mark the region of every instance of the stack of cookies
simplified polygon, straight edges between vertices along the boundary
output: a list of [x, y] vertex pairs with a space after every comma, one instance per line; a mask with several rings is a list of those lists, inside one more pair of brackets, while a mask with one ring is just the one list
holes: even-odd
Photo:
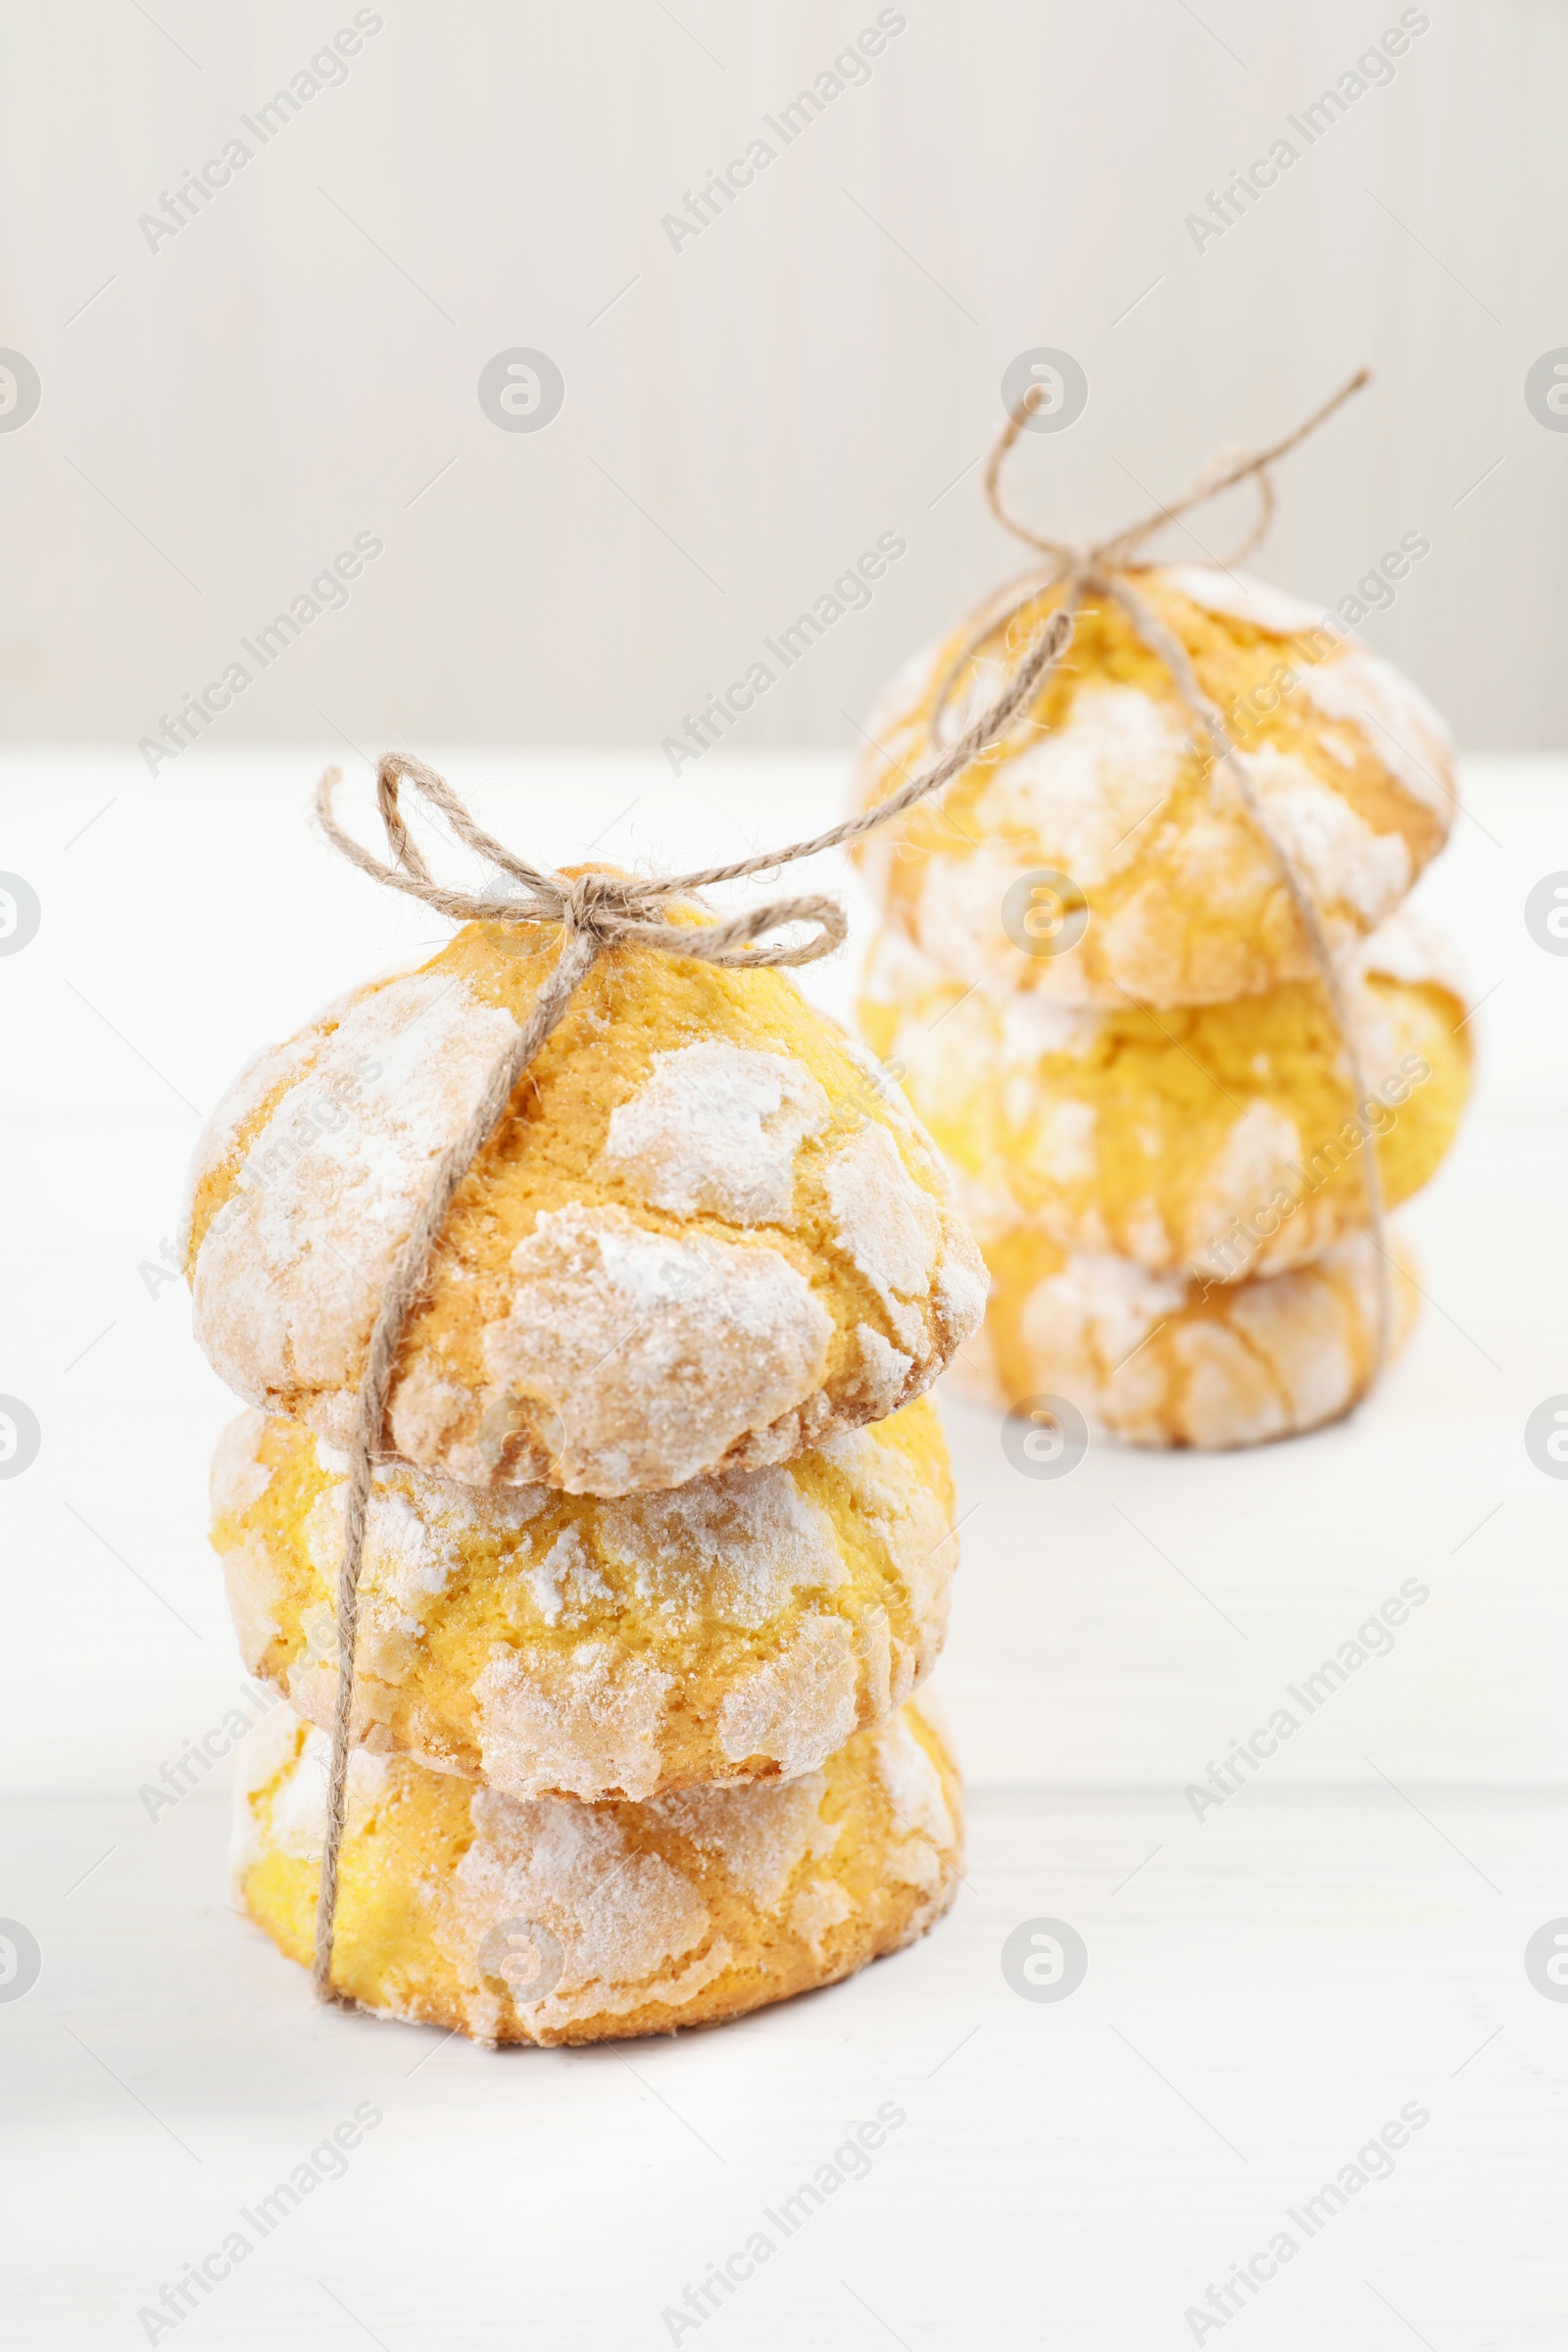
[[[1063, 1401], [1084, 1425], [1145, 1446], [1237, 1446], [1311, 1428], [1348, 1410], [1372, 1378], [1383, 1305], [1396, 1346], [1411, 1322], [1413, 1284], [1401, 1250], [1383, 1256], [1371, 1236], [1364, 1154], [1373, 1150], [1390, 1206], [1426, 1183], [1450, 1144], [1469, 1083], [1468, 1007], [1441, 948], [1419, 932], [1399, 902], [1446, 838], [1455, 809], [1452, 748], [1442, 721], [1408, 681], [1303, 606], [1250, 578], [1203, 567], [1142, 568], [1137, 592], [1186, 650], [1199, 683], [1223, 714], [1268, 818], [1314, 903], [1336, 965], [1363, 1079], [1360, 1091], [1311, 941], [1277, 860], [1223, 768], [1216, 775], [1168, 668], [1109, 594], [1090, 598], [1067, 656], [1011, 734], [930, 803], [869, 836], [858, 855], [886, 919], [862, 985], [861, 1027], [944, 1150], [993, 1277], [985, 1340], [959, 1359], [971, 1389], [1002, 1406]], [[1020, 606], [1015, 590], [906, 666], [872, 714], [856, 805], [874, 806], [963, 728], [1012, 672], [1061, 594], [1050, 588]]]
[[[986, 1276], [936, 1153], [860, 1051], [810, 1008], [782, 971], [716, 966], [625, 945], [603, 952], [459, 1190], [399, 1348], [364, 1553], [332, 1982], [367, 2008], [501, 2041], [589, 2041], [717, 2020], [839, 1978], [921, 1934], [951, 1902], [958, 1871], [960, 1785], [940, 1732], [915, 1690], [941, 1648], [956, 1550], [948, 1461], [927, 1388], [982, 1318]], [[281, 1695], [248, 1742], [236, 1820], [235, 1898], [292, 1959], [310, 1962], [323, 1840], [348, 1446], [376, 1305], [431, 1178], [552, 967], [559, 934], [522, 924], [469, 924], [427, 962], [361, 988], [243, 1071], [197, 1147], [186, 1235], [196, 1332], [215, 1369], [251, 1406], [221, 1439], [214, 1471], [214, 1528], [245, 1664]]]

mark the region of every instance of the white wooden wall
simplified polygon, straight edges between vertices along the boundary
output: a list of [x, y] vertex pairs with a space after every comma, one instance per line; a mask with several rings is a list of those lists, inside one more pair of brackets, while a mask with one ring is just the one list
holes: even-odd
[[[1243, 0], [900, 0], [879, 55], [788, 146], [763, 124], [879, 20], [873, 0], [466, 1], [447, 9], [381, 0], [344, 73], [263, 144], [240, 124], [356, 20], [353, 0], [9, 0], [0, 119], [0, 340], [38, 369], [39, 412], [0, 441], [0, 675], [7, 734], [137, 741], [238, 659], [254, 680], [213, 723], [214, 742], [342, 735], [372, 750], [389, 741], [659, 742], [885, 533], [907, 552], [747, 716], [738, 742], [841, 745], [890, 667], [1012, 564], [968, 472], [998, 421], [1003, 368], [1024, 347], [1064, 347], [1088, 373], [1087, 413], [1023, 450], [1019, 495], [1069, 529], [1104, 526], [1177, 485], [1217, 445], [1270, 436], [1366, 358], [1376, 386], [1290, 469], [1265, 572], [1336, 600], [1408, 531], [1432, 543], [1366, 635], [1412, 669], [1475, 748], [1562, 744], [1557, 671], [1568, 601], [1568, 442], [1526, 409], [1526, 369], [1568, 337], [1561, 233], [1567, 173], [1568, 27], [1557, 0], [1320, 0], [1309, 10]], [[565, 407], [544, 431], [500, 431], [478, 406], [484, 363], [514, 346], [543, 349], [563, 371]], [[240, 647], [365, 534], [383, 549], [265, 672]], [[1402, 17], [1428, 26], [1311, 147], [1288, 125]], [[1185, 218], [1283, 136], [1302, 151], [1240, 220], [1200, 246]], [[702, 234], [673, 241], [662, 219], [760, 135], [777, 153]], [[238, 134], [253, 153], [178, 234], [151, 236], [137, 221]], [[1212, 547], [1234, 516], [1196, 524]]]

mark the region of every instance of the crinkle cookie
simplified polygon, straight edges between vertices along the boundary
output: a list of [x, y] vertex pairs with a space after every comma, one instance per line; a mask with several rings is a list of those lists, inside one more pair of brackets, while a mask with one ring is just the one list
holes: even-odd
[[[644, 1803], [584, 1804], [559, 1796], [523, 1801], [403, 1758], [352, 1753], [334, 1945], [334, 1984], [368, 2010], [462, 2031], [480, 2042], [584, 2043], [716, 2022], [838, 1980], [923, 1934], [953, 1901], [960, 1863], [960, 1786], [956, 1767], [922, 1704], [911, 1701], [878, 1728], [860, 1732], [818, 1770], [783, 1783], [670, 1792]], [[312, 1951], [324, 1821], [327, 1739], [278, 1704], [244, 1743], [232, 1856], [234, 1898], [289, 1957], [307, 1965]]]
[[1401, 912], [1357, 951], [1350, 988], [1367, 1097], [1358, 1114], [1341, 1039], [1322, 984], [1300, 980], [1220, 1005], [1094, 1010], [953, 980], [891, 930], [873, 948], [858, 1011], [862, 1030], [950, 1161], [979, 1240], [1026, 1221], [1063, 1248], [1128, 1258], [1149, 1271], [1232, 1281], [1307, 1262], [1368, 1220], [1363, 1156], [1374, 1134], [1386, 1202], [1402, 1202], [1429, 1180], [1451, 1143], [1470, 1083], [1468, 1005]]
[[[783, 1462], [839, 1430], [881, 1419], [926, 1387], [983, 1315], [984, 1274], [936, 1154], [859, 1048], [811, 1008], [783, 971], [717, 967], [630, 946], [603, 954], [459, 1192], [438, 1244], [426, 1298], [409, 1317], [387, 1418], [392, 1446], [407, 1459], [475, 1485], [538, 1485], [607, 1495], [674, 1488], [719, 1469]], [[534, 926], [469, 925], [419, 968], [368, 983], [246, 1068], [215, 1114], [195, 1152], [184, 1242], [197, 1336], [216, 1370], [243, 1398], [346, 1446], [377, 1301], [432, 1174], [555, 959], [555, 935]]]
[[[1143, 1446], [1223, 1448], [1248, 1446], [1307, 1431], [1346, 1413], [1366, 1391], [1374, 1365], [1379, 1257], [1368, 1234], [1350, 1234], [1314, 1264], [1244, 1282], [1206, 1287], [1178, 1275], [1154, 1276], [1121, 1257], [1063, 1250], [1041, 1236], [1020, 1231], [987, 1246], [994, 1285], [985, 1334], [967, 1346], [954, 1372], [960, 1393], [1003, 1409], [1044, 1396], [1075, 1404], [1090, 1428]], [[1391, 1353], [1403, 1345], [1415, 1316], [1415, 1289], [1407, 1250], [1393, 1265]]]
[[[605, 1499], [564, 1495], [547, 1488], [475, 1490], [398, 1463], [376, 1472], [361, 1576], [355, 1704], [357, 1734], [371, 1749], [403, 1751], [518, 1797], [643, 1798], [693, 1784], [791, 1778], [817, 1768], [858, 1729], [888, 1716], [931, 1668], [942, 1644], [956, 1549], [948, 1459], [934, 1406], [923, 1397], [873, 1429], [843, 1433], [784, 1467], [725, 1472], [672, 1492]], [[248, 1670], [270, 1679], [311, 1722], [329, 1729], [337, 1680], [333, 1596], [342, 1545], [345, 1460], [299, 1424], [250, 1411], [224, 1432], [213, 1468], [214, 1532]]]
[[[1210, 1004], [1314, 976], [1311, 947], [1271, 854], [1228, 778], [1213, 783], [1171, 677], [1111, 598], [1081, 612], [1067, 657], [998, 752], [970, 765], [943, 794], [869, 836], [855, 853], [889, 921], [966, 984], [988, 978], [1070, 1004]], [[1140, 571], [1133, 582], [1188, 650], [1200, 682], [1225, 714], [1267, 812], [1300, 866], [1332, 938], [1343, 944], [1381, 922], [1445, 840], [1454, 811], [1453, 751], [1442, 721], [1414, 687], [1388, 663], [1332, 629], [1307, 607], [1256, 582], [1201, 566]], [[976, 632], [1011, 599], [999, 596], [903, 669], [875, 707], [854, 792], [857, 809], [878, 803], [994, 701], [1060, 594], [1055, 588], [1033, 600], [957, 675], [932, 745], [930, 723], [941, 686]], [[1030, 876], [1064, 875], [1071, 886], [1032, 905]]]

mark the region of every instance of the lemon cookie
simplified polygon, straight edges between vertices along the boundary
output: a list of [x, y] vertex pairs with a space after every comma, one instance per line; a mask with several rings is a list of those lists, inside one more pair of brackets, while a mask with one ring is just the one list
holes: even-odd
[[[793, 1777], [818, 1767], [858, 1729], [891, 1713], [930, 1669], [943, 1642], [956, 1548], [947, 1455], [933, 1404], [922, 1397], [874, 1429], [844, 1433], [786, 1466], [722, 1473], [672, 1493], [605, 1499], [564, 1495], [547, 1488], [475, 1490], [398, 1463], [376, 1471], [360, 1582], [354, 1728], [371, 1749], [405, 1751], [512, 1794], [639, 1798], [696, 1783]], [[274, 1683], [309, 1720], [329, 1729], [336, 1686], [335, 1576], [341, 1554], [345, 1461], [300, 1424], [251, 1411], [224, 1432], [213, 1468], [214, 1534], [247, 1668]]]
[[1401, 911], [1358, 950], [1348, 989], [1367, 1097], [1358, 1114], [1343, 1044], [1321, 983], [1299, 980], [1220, 1005], [1094, 1010], [951, 979], [895, 932], [884, 931], [873, 950], [859, 1003], [860, 1027], [956, 1170], [979, 1236], [1025, 1221], [1064, 1248], [1128, 1257], [1149, 1271], [1233, 1280], [1307, 1262], [1368, 1220], [1362, 1152], [1376, 1148], [1386, 1201], [1395, 1206], [1427, 1182], [1451, 1143], [1470, 1082], [1468, 1007], [1442, 960]]
[[[1215, 1003], [1315, 975], [1311, 946], [1272, 856], [1227, 776], [1213, 781], [1170, 674], [1111, 597], [1100, 593], [1080, 614], [1068, 655], [998, 750], [970, 765], [945, 792], [867, 837], [855, 852], [888, 919], [965, 984], [987, 978], [1075, 1004]], [[1299, 604], [1257, 582], [1207, 568], [1175, 566], [1137, 572], [1133, 585], [1187, 649], [1200, 683], [1224, 713], [1272, 824], [1294, 856], [1332, 938], [1343, 943], [1381, 922], [1445, 840], [1454, 808], [1452, 749], [1442, 720], [1403, 676]], [[905, 667], [874, 709], [854, 793], [858, 809], [882, 801], [934, 751], [956, 740], [1004, 687], [1061, 593], [1054, 588], [1036, 597], [953, 674], [970, 642], [1012, 599], [1001, 596]], [[937, 697], [951, 675], [954, 686], [932, 736]]]
[[[952, 1902], [960, 1863], [960, 1784], [944, 1742], [921, 1706], [911, 1701], [878, 1728], [859, 1733], [817, 1770], [785, 1783], [671, 1792], [645, 1803], [583, 1804], [559, 1796], [523, 1801], [402, 1758], [352, 1754], [335, 1928], [333, 1984], [369, 2010], [465, 2032], [480, 2042], [589, 2043], [720, 2021], [841, 1978], [922, 1935]], [[324, 1824], [326, 1739], [279, 1704], [246, 1741], [236, 1797], [232, 1866], [235, 1900], [292, 1960], [310, 1963]]]
[[[1380, 1261], [1369, 1235], [1350, 1234], [1313, 1264], [1241, 1283], [1207, 1286], [1177, 1275], [1155, 1276], [1124, 1258], [1064, 1250], [1040, 1235], [1017, 1230], [987, 1245], [994, 1284], [985, 1334], [966, 1348], [955, 1370], [958, 1387], [977, 1401], [1007, 1407], [1047, 1396], [1074, 1405], [1089, 1427], [1140, 1446], [1222, 1448], [1252, 1445], [1312, 1429], [1347, 1412], [1366, 1391], [1374, 1366]], [[1401, 1346], [1414, 1319], [1416, 1289], [1403, 1251], [1392, 1272], [1393, 1348]]]
[[[628, 945], [602, 954], [458, 1193], [399, 1348], [387, 1425], [397, 1452], [473, 1485], [548, 1485], [606, 1495], [673, 1488], [719, 1469], [785, 1461], [833, 1432], [882, 1418], [926, 1387], [983, 1313], [984, 1274], [937, 1158], [897, 1093], [778, 969], [722, 968]], [[197, 1336], [218, 1373], [250, 1404], [302, 1419], [331, 1443], [347, 1445], [376, 1304], [431, 1178], [553, 963], [557, 934], [529, 925], [468, 925], [418, 968], [367, 984], [248, 1066], [215, 1114], [196, 1151], [184, 1235]]]

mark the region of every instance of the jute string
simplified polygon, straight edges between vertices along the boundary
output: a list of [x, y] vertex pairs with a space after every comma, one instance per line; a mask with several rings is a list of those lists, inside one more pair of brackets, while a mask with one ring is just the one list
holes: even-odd
[[[1250, 482], [1258, 489], [1258, 513], [1238, 545], [1214, 563], [1223, 570], [1245, 560], [1264, 537], [1277, 509], [1271, 467], [1313, 433], [1371, 379], [1364, 367], [1291, 432], [1265, 449], [1217, 455], [1177, 498], [1104, 539], [1082, 543], [1051, 538], [1032, 529], [1007, 509], [1002, 494], [1002, 468], [1045, 391], [1033, 385], [1010, 414], [990, 455], [983, 479], [987, 502], [1002, 526], [1043, 555], [1045, 563], [1004, 591], [1001, 609], [990, 614], [951, 665], [936, 695], [931, 725], [935, 737], [955, 686], [972, 659], [1052, 587], [1063, 587], [1061, 610], [1076, 614], [1089, 595], [1107, 596], [1121, 607], [1139, 639], [1163, 662], [1190, 716], [1198, 744], [1210, 758], [1210, 786], [1227, 781], [1277, 866], [1307, 941], [1347, 1060], [1357, 1120], [1366, 1125], [1367, 1074], [1344, 975], [1300, 864], [1260, 799], [1248, 758], [1232, 739], [1219, 708], [1201, 687], [1186, 647], [1154, 611], [1136, 583], [1140, 553], [1156, 532], [1228, 490]], [[1367, 1134], [1361, 1160], [1368, 1229], [1376, 1253], [1377, 1284], [1371, 1379], [1376, 1379], [1387, 1358], [1392, 1323], [1392, 1261], [1387, 1245], [1386, 1206], [1374, 1137]]]
[[[672, 924], [663, 918], [667, 903], [708, 887], [760, 875], [861, 839], [929, 797], [1004, 739], [1061, 659], [1086, 594], [1113, 595], [1146, 644], [1164, 662], [1219, 774], [1224, 773], [1273, 855], [1306, 933], [1347, 1050], [1358, 1104], [1366, 1099], [1359, 1053], [1330, 943], [1296, 859], [1271, 823], [1218, 709], [1200, 688], [1185, 651], [1129, 579], [1137, 554], [1156, 530], [1229, 488], [1251, 479], [1260, 491], [1259, 518], [1233, 563], [1251, 550], [1273, 514], [1274, 493], [1268, 470], [1368, 379], [1364, 369], [1292, 434], [1264, 451], [1215, 459], [1179, 499], [1102, 541], [1080, 545], [1038, 535], [1005, 511], [1000, 496], [1000, 470], [1040, 396], [1034, 388], [1008, 418], [988, 463], [984, 489], [997, 519], [1047, 559], [1008, 605], [971, 640], [939, 691], [931, 721], [934, 742], [953, 686], [965, 663], [1048, 587], [1064, 582], [1066, 591], [1005, 687], [954, 743], [879, 805], [817, 835], [734, 862], [662, 878], [591, 871], [572, 876], [536, 867], [486, 833], [439, 774], [407, 754], [385, 754], [377, 773], [377, 803], [392, 862], [382, 861], [339, 825], [332, 807], [341, 771], [329, 767], [318, 788], [318, 815], [332, 845], [364, 873], [456, 920], [544, 925], [560, 930], [558, 956], [514, 1042], [494, 1066], [460, 1135], [443, 1154], [380, 1298], [359, 1389], [351, 1443], [336, 1605], [338, 1661], [313, 1976], [318, 1997], [336, 2001], [332, 1963], [351, 1740], [360, 1578], [374, 1464], [381, 1455], [392, 1376], [404, 1327], [426, 1283], [434, 1248], [459, 1188], [603, 950], [630, 944], [720, 965], [801, 966], [834, 951], [846, 938], [847, 922], [837, 902], [815, 894], [771, 900], [720, 922]], [[398, 801], [405, 781], [445, 820], [462, 842], [516, 885], [504, 896], [474, 896], [436, 881], [408, 830]], [[1373, 1152], [1364, 1154], [1369, 1221], [1380, 1253], [1384, 1246], [1383, 1199]], [[1389, 1300], [1386, 1271], [1380, 1296], [1375, 1366], [1386, 1354]], [[769, 936], [803, 922], [813, 928], [806, 941], [791, 944]]]
[[[427, 1279], [431, 1256], [454, 1198], [484, 1145], [500, 1123], [519, 1082], [552, 1035], [602, 951], [628, 944], [719, 965], [803, 965], [834, 951], [847, 935], [847, 920], [835, 900], [813, 895], [771, 900], [721, 922], [674, 925], [663, 918], [668, 901], [793, 863], [858, 839], [936, 792], [1001, 739], [1032, 700], [1070, 640], [1072, 621], [1065, 612], [1050, 616], [1008, 686], [953, 746], [877, 807], [815, 836], [731, 863], [678, 875], [646, 878], [590, 871], [573, 876], [539, 869], [488, 835], [440, 776], [410, 755], [387, 754], [378, 765], [377, 803], [393, 863], [380, 860], [339, 825], [332, 808], [340, 770], [325, 771], [316, 805], [326, 836], [361, 871], [457, 920], [554, 925], [561, 932], [558, 956], [514, 1040], [494, 1066], [462, 1131], [443, 1155], [380, 1298], [358, 1395], [352, 1438], [336, 1604], [338, 1665], [313, 1975], [319, 1998], [338, 1999], [331, 1974], [351, 1736], [360, 1578], [374, 1462], [382, 1452], [386, 1411], [400, 1337]], [[478, 897], [437, 882], [408, 831], [398, 803], [404, 781], [448, 822], [461, 841], [520, 887], [503, 897]], [[804, 922], [813, 929], [795, 945], [766, 936]]]

